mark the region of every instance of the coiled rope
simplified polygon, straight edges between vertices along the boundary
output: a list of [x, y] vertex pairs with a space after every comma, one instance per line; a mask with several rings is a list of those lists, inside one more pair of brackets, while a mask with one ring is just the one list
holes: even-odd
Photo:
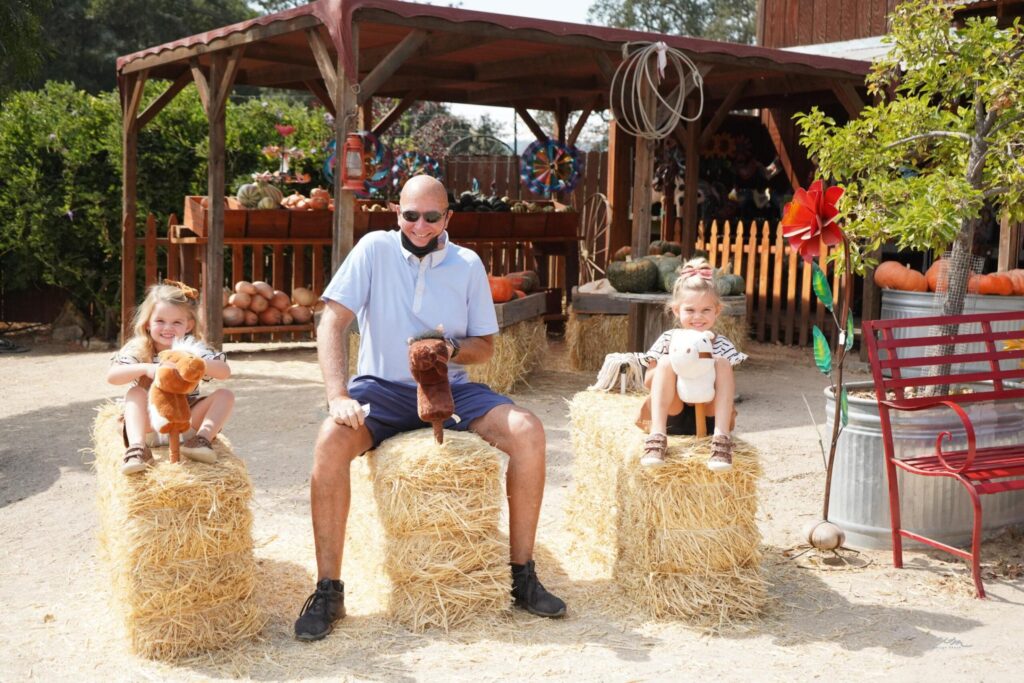
[[[613, 76], [609, 100], [615, 120], [625, 132], [641, 138], [658, 140], [667, 137], [683, 121], [691, 122], [700, 119], [704, 107], [703, 78], [693, 61], [681, 52], [660, 41], [653, 43], [625, 43], [622, 48], [623, 59]], [[699, 96], [697, 112], [691, 117], [685, 116], [684, 107], [688, 95], [687, 83], [693, 83], [692, 91]], [[657, 87], [666, 80], [666, 68], [675, 73], [678, 86], [665, 97]], [[654, 95], [653, 104], [643, 96], [645, 89]]]

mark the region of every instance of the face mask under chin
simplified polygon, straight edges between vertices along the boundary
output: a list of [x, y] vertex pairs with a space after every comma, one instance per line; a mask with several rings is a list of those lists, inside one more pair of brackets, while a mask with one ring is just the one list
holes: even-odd
[[421, 247], [417, 246], [409, 239], [404, 231], [401, 231], [401, 242], [403, 247], [417, 257], [421, 258], [437, 249], [439, 239], [439, 235], [434, 236], [427, 244]]

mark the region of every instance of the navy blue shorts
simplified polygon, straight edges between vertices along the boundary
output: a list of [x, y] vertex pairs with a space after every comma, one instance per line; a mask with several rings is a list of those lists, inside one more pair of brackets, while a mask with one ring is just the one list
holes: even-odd
[[[361, 375], [352, 379], [348, 389], [350, 397], [362, 404], [370, 404], [370, 413], [364, 422], [372, 436], [374, 449], [386, 439], [398, 433], [431, 427], [430, 423], [419, 420], [417, 409], [417, 386], [393, 382], [369, 375]], [[485, 384], [465, 382], [451, 385], [457, 422], [454, 417], [444, 422], [444, 428], [459, 431], [468, 430], [471, 423], [497, 406], [514, 403], [511, 399], [496, 393]]]

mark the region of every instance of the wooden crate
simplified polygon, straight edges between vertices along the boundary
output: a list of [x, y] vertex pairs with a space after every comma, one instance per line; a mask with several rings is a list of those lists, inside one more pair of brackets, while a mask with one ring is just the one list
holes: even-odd
[[317, 238], [331, 236], [333, 211], [325, 209], [316, 209], [312, 210], [288, 210], [290, 220], [288, 236], [298, 238], [312, 237]]
[[[186, 196], [184, 203], [183, 220], [182, 224], [198, 236], [203, 237], [207, 235], [208, 209], [202, 206], [203, 196]], [[242, 237], [246, 236], [248, 210], [242, 207], [236, 198], [227, 196], [224, 214], [224, 237]]]
[[246, 237], [287, 237], [289, 229], [290, 211], [286, 209], [252, 209], [247, 211], [247, 220]]
[[519, 322], [544, 314], [547, 305], [545, 292], [536, 292], [523, 298], [495, 304], [494, 306], [499, 328], [504, 328]]

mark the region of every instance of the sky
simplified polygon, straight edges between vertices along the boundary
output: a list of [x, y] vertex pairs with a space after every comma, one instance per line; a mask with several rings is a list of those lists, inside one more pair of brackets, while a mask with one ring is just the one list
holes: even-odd
[[[591, 4], [591, 0], [457, 0], [456, 5], [461, 9], [514, 15], [585, 24], [587, 20], [587, 12]], [[514, 113], [511, 109], [499, 107], [486, 107], [473, 105], [451, 104], [451, 110], [458, 115], [474, 121], [486, 113], [504, 126], [504, 135], [511, 143]], [[532, 137], [520, 122], [518, 134], [521, 144], [524, 136]], [[438, 2], [432, 4], [448, 4]]]

